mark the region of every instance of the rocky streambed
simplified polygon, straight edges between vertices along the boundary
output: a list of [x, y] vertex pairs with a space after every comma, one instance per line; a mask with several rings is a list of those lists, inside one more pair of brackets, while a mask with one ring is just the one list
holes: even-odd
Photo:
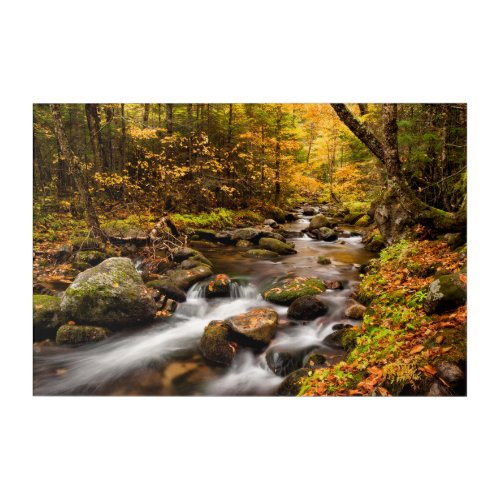
[[[287, 223], [280, 225], [268, 220], [264, 226], [226, 231], [195, 230], [190, 236], [190, 247], [177, 251], [171, 264], [160, 259], [152, 263], [135, 261], [135, 268], [128, 259], [112, 258], [82, 272], [60, 299], [43, 297], [38, 312], [40, 329], [55, 330], [59, 321], [66, 323], [57, 330], [57, 342], [47, 340], [34, 343], [34, 393], [42, 395], [80, 394], [99, 395], [256, 395], [295, 394], [297, 379], [310, 368], [338, 363], [344, 356], [343, 339], [350, 326], [358, 322], [364, 309], [351, 298], [359, 280], [359, 268], [376, 255], [364, 247], [357, 227], [339, 226], [316, 208], [307, 207], [296, 211]], [[106, 302], [92, 300], [94, 293], [106, 296]]]

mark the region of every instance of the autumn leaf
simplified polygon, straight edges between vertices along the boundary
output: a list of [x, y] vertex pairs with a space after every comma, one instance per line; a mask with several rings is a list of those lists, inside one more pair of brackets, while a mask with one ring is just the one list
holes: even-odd
[[424, 346], [422, 345], [417, 345], [411, 349], [409, 354], [411, 355], [419, 353], [424, 349]]
[[432, 376], [436, 375], [437, 371], [432, 365], [426, 365], [424, 366], [419, 368], [421, 371], [431, 376]]
[[441, 348], [441, 353], [445, 353], [449, 351], [454, 347], [452, 346], [447, 346], [449, 347], [445, 347]]
[[444, 340], [444, 336], [441, 335], [437, 337], [435, 341], [436, 341], [437, 344], [441, 344]]

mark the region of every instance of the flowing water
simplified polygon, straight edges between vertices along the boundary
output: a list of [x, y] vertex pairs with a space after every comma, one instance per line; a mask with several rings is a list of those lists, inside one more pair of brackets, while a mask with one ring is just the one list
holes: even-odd
[[[189, 290], [186, 302], [180, 304], [172, 317], [148, 327], [120, 332], [101, 342], [77, 347], [48, 344], [34, 348], [34, 393], [42, 395], [84, 394], [95, 395], [273, 395], [283, 378], [277, 375], [268, 367], [265, 357], [266, 352], [257, 352], [247, 349], [240, 349], [231, 367], [222, 367], [206, 362], [198, 352], [197, 345], [205, 327], [211, 320], [221, 320], [254, 307], [274, 307], [281, 319], [277, 335], [266, 349], [283, 350], [303, 353], [320, 352], [333, 362], [342, 359], [344, 352], [321, 346], [321, 341], [332, 332], [332, 325], [340, 322], [356, 324], [355, 320], [346, 320], [342, 313], [354, 287], [359, 281], [357, 265], [365, 263], [375, 255], [365, 250], [359, 236], [345, 237], [333, 242], [317, 241], [306, 236], [292, 239], [298, 254], [282, 257], [276, 261], [264, 261], [245, 258], [241, 255], [248, 248], [224, 247], [203, 250], [204, 254], [213, 261], [216, 273], [225, 273], [235, 280], [228, 298], [204, 299], [204, 284], [199, 282]], [[329, 307], [328, 314], [310, 322], [286, 322], [287, 308], [268, 303], [259, 294], [260, 287], [268, 281], [285, 275], [292, 276], [317, 276], [326, 280], [340, 280], [344, 285], [344, 290], [328, 290], [320, 297]], [[284, 226], [289, 231], [300, 231], [308, 226], [310, 217], [304, 217], [299, 210], [300, 219]], [[328, 257], [333, 261], [330, 265], [319, 265], [316, 258], [321, 255]]]

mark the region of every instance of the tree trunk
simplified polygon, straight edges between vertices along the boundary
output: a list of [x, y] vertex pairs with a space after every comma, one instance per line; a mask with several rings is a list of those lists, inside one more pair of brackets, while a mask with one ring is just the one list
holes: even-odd
[[109, 104], [105, 106], [106, 123], [107, 133], [107, 142], [108, 164], [112, 170], [113, 164], [113, 147], [112, 126], [112, 122], [114, 115], [114, 105]]
[[121, 137], [120, 142], [121, 164], [121, 168], [124, 169], [126, 162], [126, 134], [125, 111], [125, 104], [120, 104], [121, 116]]
[[90, 231], [94, 236], [104, 240], [105, 236], [101, 229], [87, 186], [85, 182], [78, 158], [74, 154], [69, 145], [69, 142], [65, 133], [60, 112], [60, 108], [58, 104], [51, 104], [50, 106], [54, 121], [54, 129], [59, 147], [65, 161], [69, 168], [69, 172], [73, 179], [77, 188], [80, 198], [85, 210], [85, 220]]
[[275, 161], [275, 203], [278, 207], [280, 202], [281, 186], [281, 174], [280, 170], [281, 150], [281, 126], [282, 116], [280, 111], [276, 124], [276, 138]]
[[466, 222], [465, 210], [454, 213], [445, 212], [430, 206], [418, 199], [408, 185], [403, 175], [400, 162], [398, 149], [397, 104], [384, 104], [382, 113], [383, 123], [383, 142], [381, 142], [369, 128], [358, 120], [349, 110], [345, 104], [332, 104], [333, 108], [343, 123], [350, 129], [381, 162], [385, 169], [388, 187], [384, 199], [375, 211], [375, 220], [383, 238], [387, 243], [391, 244], [401, 238], [407, 228], [416, 223], [420, 223], [443, 232], [464, 230]]
[[149, 118], [150, 104], [148, 103], [146, 104], [144, 104], [143, 115], [143, 128], [145, 128], [147, 127], [149, 122]]
[[173, 104], [166, 104], [166, 120], [167, 136], [172, 136], [173, 134]]
[[368, 113], [368, 105], [366, 104], [359, 103], [358, 105], [361, 117]]
[[192, 163], [192, 159], [193, 139], [192, 135], [193, 127], [193, 107], [192, 103], [187, 105], [188, 125], [189, 146], [188, 155], [188, 163], [191, 168]]
[[96, 170], [100, 172], [108, 171], [108, 165], [103, 144], [98, 111], [96, 104], [85, 104], [85, 108], [87, 119], [92, 148], [94, 155], [94, 159]]

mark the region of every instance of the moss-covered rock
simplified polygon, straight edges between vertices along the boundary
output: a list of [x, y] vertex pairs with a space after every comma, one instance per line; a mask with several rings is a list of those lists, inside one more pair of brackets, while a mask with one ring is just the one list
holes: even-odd
[[293, 301], [289, 307], [286, 315], [290, 318], [300, 320], [312, 320], [324, 315], [328, 312], [328, 308], [325, 303], [316, 297], [307, 295], [298, 298]]
[[265, 358], [270, 369], [278, 376], [286, 376], [290, 373], [302, 367], [302, 361], [304, 354], [303, 350], [295, 351], [285, 347], [275, 346], [267, 349]]
[[385, 246], [382, 237], [378, 229], [371, 233], [370, 238], [365, 243], [365, 248], [370, 251], [376, 252], [380, 252]]
[[317, 263], [321, 265], [327, 265], [331, 264], [331, 259], [325, 256], [319, 256], [317, 259]]
[[35, 340], [41, 340], [53, 336], [59, 326], [63, 323], [63, 319], [61, 311], [61, 298], [49, 295], [33, 295], [33, 332]]
[[86, 251], [78, 251], [75, 256], [72, 266], [76, 269], [82, 271], [94, 266], [107, 259], [108, 255], [104, 252], [93, 250], [88, 250]]
[[193, 233], [198, 239], [212, 242], [216, 241], [216, 236], [217, 232], [214, 230], [207, 229], [201, 228], [196, 228], [198, 229], [193, 229]]
[[317, 239], [324, 241], [334, 241], [338, 239], [338, 236], [335, 230], [332, 229], [327, 227], [321, 227], [321, 228], [313, 230], [312, 233]]
[[226, 319], [225, 323], [231, 330], [231, 338], [244, 345], [267, 345], [272, 339], [277, 331], [278, 319], [278, 314], [272, 308], [261, 307], [263, 308], [254, 308], [245, 313], [240, 314]]
[[244, 248], [248, 248], [248, 247], [252, 246], [252, 242], [248, 240], [238, 240], [236, 243], [236, 247]]
[[56, 341], [59, 344], [77, 344], [100, 341], [105, 339], [110, 334], [110, 330], [106, 328], [98, 326], [92, 326], [72, 325], [68, 324], [62, 326], [57, 330]]
[[[173, 254], [173, 258], [175, 262], [181, 263], [186, 260], [196, 261], [203, 265], [210, 267], [213, 267], [213, 263], [208, 259], [199, 251], [188, 247], [183, 247], [177, 249]], [[195, 266], [188, 266], [188, 268]]]
[[228, 297], [230, 294], [231, 280], [228, 275], [223, 274], [219, 274], [207, 284], [206, 291], [206, 298], [223, 297]]
[[186, 302], [186, 296], [185, 292], [168, 281], [160, 280], [156, 280], [154, 281], [148, 282], [147, 286], [157, 289], [160, 293], [166, 299], [171, 299], [177, 302]]
[[361, 212], [352, 212], [345, 215], [344, 220], [345, 223], [348, 224], [355, 224], [357, 221], [359, 219], [365, 215], [367, 215]]
[[113, 220], [101, 225], [101, 228], [104, 232], [109, 238], [115, 238], [131, 240], [138, 241], [147, 240], [147, 233], [141, 228], [138, 225], [127, 220]]
[[438, 313], [453, 310], [465, 304], [467, 295], [466, 290], [466, 286], [459, 273], [442, 275], [432, 282], [428, 288], [426, 299], [424, 304], [424, 308], [427, 314]]
[[159, 289], [165, 286], [172, 285], [185, 291], [187, 291], [191, 286], [200, 281], [211, 276], [212, 272], [211, 268], [204, 265], [200, 265], [191, 269], [177, 269], [168, 271], [163, 278], [147, 282], [147, 286]]
[[314, 216], [317, 212], [317, 210], [313, 207], [307, 206], [303, 208], [303, 214], [306, 216]]
[[97, 266], [80, 273], [64, 294], [60, 309], [67, 318], [83, 324], [108, 326], [112, 328], [125, 326], [147, 321], [153, 319], [156, 311], [155, 303], [130, 259], [116, 257], [105, 260]]
[[370, 218], [368, 214], [365, 214], [360, 217], [360, 218], [356, 220], [355, 225], [361, 227], [365, 227], [369, 225], [370, 223]]
[[274, 259], [279, 257], [279, 254], [275, 252], [263, 249], [252, 249], [242, 254], [243, 256], [251, 258], [264, 259]]
[[310, 222], [309, 225], [308, 230], [311, 231], [318, 229], [322, 227], [329, 227], [330, 225], [330, 221], [326, 216], [322, 214], [319, 214], [312, 217]]
[[349, 343], [348, 336], [346, 342], [343, 341], [344, 335], [349, 330], [353, 327], [349, 324], [338, 324], [334, 325], [333, 332], [325, 337], [322, 343], [329, 347], [334, 348], [343, 348], [344, 345]]
[[71, 243], [75, 251], [82, 251], [93, 250], [104, 251], [105, 247], [101, 241], [94, 238], [86, 237], [78, 237], [71, 240]]
[[327, 359], [323, 354], [319, 353], [312, 353], [308, 355], [307, 355], [304, 360], [304, 368], [308, 369], [320, 367], [325, 365], [327, 361]]
[[361, 319], [366, 311], [366, 307], [361, 304], [355, 303], [357, 304], [354, 304], [350, 305], [346, 308], [344, 313], [346, 317], [353, 319]]
[[294, 396], [298, 395], [301, 389], [301, 380], [309, 375], [309, 373], [315, 369], [310, 369], [302, 368], [291, 373], [282, 381], [277, 390], [277, 394], [281, 396]]
[[261, 293], [264, 299], [282, 305], [289, 305], [296, 299], [300, 297], [317, 295], [323, 293], [326, 289], [326, 287], [322, 280], [312, 277], [299, 277], [295, 278], [290, 278], [275, 282], [263, 289]]
[[238, 347], [236, 343], [229, 340], [230, 328], [222, 321], [211, 321], [205, 329], [199, 345], [201, 354], [208, 360], [224, 365], [230, 365], [232, 362], [237, 351]]
[[294, 254], [298, 252], [290, 245], [279, 240], [275, 238], [261, 238], [259, 241], [259, 247], [263, 249], [268, 250], [280, 254]]

